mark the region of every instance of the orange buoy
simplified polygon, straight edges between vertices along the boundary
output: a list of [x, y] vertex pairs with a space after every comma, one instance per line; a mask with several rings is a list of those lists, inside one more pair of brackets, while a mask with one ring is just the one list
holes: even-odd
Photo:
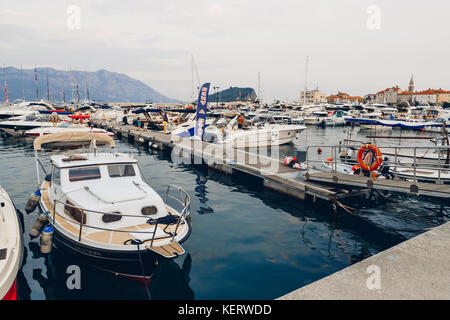
[[327, 158], [328, 163], [329, 162], [332, 162], [333, 160], [333, 158]]
[[382, 154], [379, 148], [376, 146], [372, 144], [364, 144], [358, 151], [357, 157], [358, 163], [363, 170], [368, 171], [373, 171], [377, 169], [381, 164], [383, 160], [382, 158]]

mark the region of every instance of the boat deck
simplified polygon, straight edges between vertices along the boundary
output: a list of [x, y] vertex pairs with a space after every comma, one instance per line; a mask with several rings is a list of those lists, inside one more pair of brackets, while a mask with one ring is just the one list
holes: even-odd
[[[54, 224], [57, 224], [76, 239], [80, 239], [80, 243], [86, 240], [92, 241], [98, 244], [109, 245], [124, 245], [125, 240], [135, 239], [138, 233], [133, 233], [134, 231], [141, 232], [149, 232], [147, 233], [140, 233], [140, 235], [146, 235], [150, 240], [154, 230], [154, 225], [151, 225], [144, 223], [137, 225], [118, 228], [117, 231], [103, 230], [99, 230], [83, 226], [81, 229], [79, 223], [65, 213], [61, 214], [54, 214], [53, 209], [53, 204], [49, 199], [47, 190], [48, 186], [48, 182], [46, 182], [41, 189], [41, 196], [45, 206], [49, 212], [50, 219], [52, 222], [54, 216]], [[167, 240], [168, 235], [166, 233], [166, 237], [157, 236], [164, 233], [164, 228], [166, 232], [175, 232], [176, 225], [158, 224], [157, 229], [157, 235], [152, 243], [157, 244]], [[184, 228], [188, 226], [185, 222], [181, 222], [176, 233], [181, 234]], [[166, 209], [173, 215], [179, 215], [171, 208], [166, 205]], [[65, 215], [67, 217], [62, 217], [61, 215]], [[146, 243], [146, 247], [150, 245]]]

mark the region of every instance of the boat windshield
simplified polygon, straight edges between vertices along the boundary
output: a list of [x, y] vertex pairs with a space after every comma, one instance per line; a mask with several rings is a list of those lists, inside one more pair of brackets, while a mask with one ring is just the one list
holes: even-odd
[[85, 167], [70, 169], [69, 172], [69, 181], [71, 182], [75, 182], [89, 180], [100, 179], [101, 175], [99, 167], [95, 166], [91, 166], [89, 167]]
[[127, 164], [118, 164], [116, 165], [108, 165], [108, 171], [109, 175], [111, 178], [120, 177], [133, 177], [136, 175], [134, 170], [133, 165]]

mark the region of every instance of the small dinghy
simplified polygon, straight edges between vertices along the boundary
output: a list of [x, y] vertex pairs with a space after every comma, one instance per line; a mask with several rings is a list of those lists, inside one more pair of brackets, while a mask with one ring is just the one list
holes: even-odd
[[[103, 139], [114, 151], [114, 142], [111, 137], [94, 133], [90, 153], [51, 155], [51, 171], [40, 185], [40, 196], [39, 204], [41, 211], [48, 215], [48, 220], [54, 231], [54, 245], [87, 258], [101, 268], [123, 274], [136, 275], [140, 273], [143, 261], [150, 261], [158, 255], [167, 258], [177, 257], [186, 251], [179, 245], [188, 238], [191, 232], [190, 217], [190, 196], [179, 187], [169, 186], [164, 200], [144, 181], [135, 158], [127, 154], [112, 152], [98, 153], [96, 147], [96, 139]], [[34, 142], [35, 150], [40, 150], [42, 143], [66, 138], [64, 134], [51, 134], [36, 138]], [[36, 167], [39, 160], [36, 153]]]
[[5, 300], [17, 300], [17, 275], [21, 267], [23, 252], [23, 238], [22, 240], [23, 228], [22, 221], [14, 205], [6, 191], [0, 187], [0, 299]]

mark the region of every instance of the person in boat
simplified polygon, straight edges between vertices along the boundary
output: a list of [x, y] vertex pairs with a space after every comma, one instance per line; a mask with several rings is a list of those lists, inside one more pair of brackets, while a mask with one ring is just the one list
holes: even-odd
[[238, 129], [242, 129], [244, 125], [245, 119], [244, 115], [242, 113], [237, 120], [238, 124]]

